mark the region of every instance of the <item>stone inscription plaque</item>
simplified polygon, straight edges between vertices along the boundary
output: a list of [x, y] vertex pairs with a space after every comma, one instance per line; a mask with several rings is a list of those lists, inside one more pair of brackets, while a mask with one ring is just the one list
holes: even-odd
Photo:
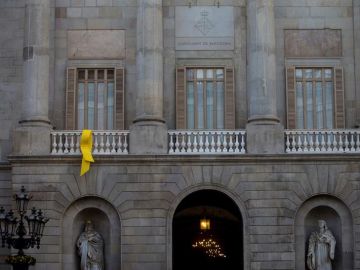
[[94, 60], [105, 59], [123, 59], [125, 56], [125, 30], [68, 30], [68, 59], [90, 59]]
[[315, 29], [313, 30], [285, 30], [285, 53], [286, 57], [342, 57], [342, 45], [341, 30], [333, 29]]
[[214, 7], [204, 6], [202, 7], [176, 7], [175, 14], [175, 18], [176, 24], [175, 28], [176, 46], [176, 50], [234, 50], [234, 16], [233, 7]]

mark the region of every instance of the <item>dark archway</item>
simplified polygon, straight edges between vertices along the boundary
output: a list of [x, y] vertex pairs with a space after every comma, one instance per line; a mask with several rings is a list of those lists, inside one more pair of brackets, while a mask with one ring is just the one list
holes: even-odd
[[[226, 195], [218, 191], [210, 190], [201, 190], [193, 193], [186, 197], [178, 206], [175, 212], [173, 220], [173, 270], [194, 269], [203, 269], [212, 270], [219, 269], [224, 270], [243, 269], [243, 223], [239, 209], [233, 200]], [[214, 240], [218, 246], [218, 251], [224, 255], [212, 256], [208, 253], [209, 249], [194, 247], [195, 242], [204, 240], [203, 239]], [[210, 219], [210, 230], [200, 230], [200, 219]]]

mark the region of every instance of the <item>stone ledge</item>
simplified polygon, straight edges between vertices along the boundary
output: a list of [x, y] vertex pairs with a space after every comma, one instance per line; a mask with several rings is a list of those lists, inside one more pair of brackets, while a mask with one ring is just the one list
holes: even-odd
[[[244, 155], [220, 155], [216, 156], [212, 155], [170, 155], [166, 154], [162, 155], [130, 155], [110, 156], [94, 155], [95, 162], [94, 165], [102, 164], [102, 165], [118, 163], [122, 165], [128, 164], [149, 163], [155, 162], [158, 165], [176, 164], [177, 163], [191, 164], [195, 163], [198, 164], [213, 165], [217, 163], [239, 164], [244, 163], [290, 163], [299, 162], [310, 163], [319, 162], [344, 163], [353, 161], [354, 162], [360, 162], [360, 154], [346, 154], [282, 154], [274, 155], [270, 154], [252, 155], [248, 154]], [[55, 164], [74, 164], [74, 161], [81, 163], [81, 156], [51, 155], [38, 155], [26, 156], [12, 155], [8, 157], [9, 164], [12, 166], [20, 163], [20, 165], [28, 163]]]

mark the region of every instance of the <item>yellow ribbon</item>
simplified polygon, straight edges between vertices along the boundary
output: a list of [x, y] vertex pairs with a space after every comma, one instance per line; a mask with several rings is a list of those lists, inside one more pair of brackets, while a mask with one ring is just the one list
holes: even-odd
[[92, 156], [92, 131], [90, 130], [83, 130], [82, 133], [80, 143], [80, 147], [83, 157], [82, 155], [82, 160], [80, 176], [84, 175], [90, 168], [90, 162], [94, 162], [94, 160]]

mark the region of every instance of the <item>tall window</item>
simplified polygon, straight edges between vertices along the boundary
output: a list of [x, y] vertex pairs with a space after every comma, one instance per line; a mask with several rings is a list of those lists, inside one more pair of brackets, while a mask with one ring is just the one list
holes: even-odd
[[120, 130], [124, 129], [124, 113], [125, 71], [122, 67], [108, 68], [87, 68], [67, 67], [66, 103], [65, 128], [69, 130], [80, 129], [109, 130], [116, 129]]
[[232, 67], [217, 67], [191, 66], [193, 67], [178, 66], [176, 69], [176, 129], [235, 129], [235, 93], [234, 70]]
[[296, 68], [295, 75], [296, 73], [296, 128], [303, 129], [330, 129], [334, 127], [334, 73], [332, 68]]
[[225, 107], [224, 98], [225, 95], [224, 90], [224, 68], [188, 68], [186, 71], [186, 102], [187, 128], [192, 129], [224, 129], [224, 105]]
[[286, 85], [287, 107], [287, 129], [330, 129], [334, 128], [338, 129], [345, 128], [344, 85], [344, 81], [343, 68], [338, 66], [332, 67], [306, 67], [286, 66]]
[[114, 125], [114, 69], [77, 69], [78, 74], [76, 102], [77, 108], [76, 114], [77, 128], [80, 129], [85, 129], [83, 128], [100, 130], [109, 129], [113, 129]]

